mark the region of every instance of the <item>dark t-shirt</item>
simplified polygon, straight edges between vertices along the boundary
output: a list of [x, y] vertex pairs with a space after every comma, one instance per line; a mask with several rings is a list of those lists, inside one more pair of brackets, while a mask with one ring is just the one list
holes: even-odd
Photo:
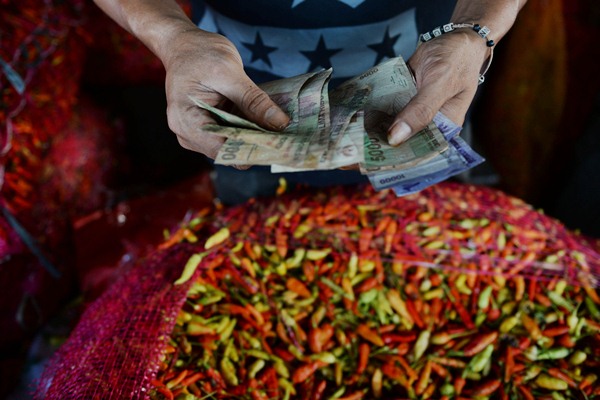
[[453, 0], [257, 0], [209, 0], [194, 2], [194, 19], [202, 29], [222, 33], [232, 41], [240, 53], [248, 73], [253, 80], [259, 82], [297, 75], [319, 69], [333, 67], [333, 80], [330, 86], [335, 86], [339, 81], [352, 77], [389, 58], [399, 56], [408, 59], [416, 47], [418, 34], [448, 22], [455, 4]]

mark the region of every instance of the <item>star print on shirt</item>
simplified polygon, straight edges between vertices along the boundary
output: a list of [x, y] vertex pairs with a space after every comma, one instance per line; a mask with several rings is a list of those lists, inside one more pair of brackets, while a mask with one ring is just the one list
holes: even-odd
[[[338, 1], [348, 5], [349, 6], [353, 8], [357, 7], [366, 1], [367, 0], [338, 0]], [[291, 8], [293, 8], [302, 3], [306, 1], [307, 0], [294, 0], [292, 5]]]
[[324, 41], [323, 35], [321, 35], [318, 42], [316, 49], [313, 51], [300, 51], [304, 56], [310, 60], [310, 65], [307, 72], [313, 71], [317, 67], [319, 66], [325, 69], [331, 68], [332, 67], [330, 59], [331, 57], [343, 49], [328, 49]]
[[277, 49], [277, 47], [268, 46], [264, 44], [261, 36], [259, 32], [256, 32], [255, 40], [253, 44], [251, 43], [242, 42], [243, 46], [249, 49], [252, 53], [251, 63], [259, 59], [264, 62], [270, 67], [272, 67], [271, 61], [269, 57], [269, 54]]
[[396, 35], [392, 37], [389, 36], [389, 27], [387, 27], [383, 38], [381, 43], [369, 45], [367, 46], [378, 53], [374, 65], [379, 64], [385, 57], [392, 58], [396, 56], [394, 49], [395, 44], [401, 35], [401, 34]]

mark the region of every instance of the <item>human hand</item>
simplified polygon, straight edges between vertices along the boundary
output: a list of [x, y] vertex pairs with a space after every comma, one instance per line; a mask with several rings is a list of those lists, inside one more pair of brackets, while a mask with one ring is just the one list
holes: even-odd
[[481, 67], [490, 54], [490, 50], [476, 32], [465, 30], [457, 30], [438, 37], [420, 45], [408, 61], [408, 65], [414, 73], [417, 89], [417, 93], [400, 113], [396, 117], [388, 131], [388, 139], [391, 145], [398, 145], [417, 132], [425, 128], [433, 119], [436, 113], [440, 111], [453, 122], [460, 126], [464, 123], [465, 116], [474, 98], [478, 85]]
[[190, 95], [212, 106], [223, 107], [235, 106], [247, 118], [269, 130], [282, 130], [289, 122], [289, 117], [260, 89], [245, 75], [241, 58], [237, 50], [231, 42], [221, 35], [207, 32], [195, 28], [185, 30], [178, 34], [163, 58], [166, 71], [167, 116], [170, 129], [176, 134], [180, 145], [186, 149], [202, 153], [214, 160], [225, 139], [212, 135], [202, 129], [204, 125], [217, 123], [208, 111], [199, 108], [189, 99]]

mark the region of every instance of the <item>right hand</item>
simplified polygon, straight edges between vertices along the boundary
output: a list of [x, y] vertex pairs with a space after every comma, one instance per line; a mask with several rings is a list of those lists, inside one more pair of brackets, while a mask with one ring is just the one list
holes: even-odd
[[289, 118], [245, 73], [240, 55], [234, 45], [222, 35], [206, 32], [197, 28], [182, 30], [170, 44], [163, 59], [166, 71], [166, 82], [167, 114], [169, 127], [176, 135], [181, 146], [189, 150], [196, 151], [214, 159], [223, 143], [224, 139], [213, 135], [203, 130], [204, 125], [216, 123], [210, 113], [197, 107], [188, 97], [193, 96], [213, 106], [222, 107], [230, 102], [249, 119], [267, 129], [278, 131], [284, 129], [289, 122]]

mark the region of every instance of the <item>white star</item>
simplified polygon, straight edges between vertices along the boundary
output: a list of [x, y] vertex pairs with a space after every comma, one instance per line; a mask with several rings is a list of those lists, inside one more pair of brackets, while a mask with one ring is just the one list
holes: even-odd
[[364, 3], [365, 0], [337, 0], [348, 5], [353, 8], [355, 8], [363, 3]]
[[[353, 8], [355, 8], [363, 3], [364, 3], [365, 0], [337, 0]], [[294, 0], [292, 5], [291, 8], [293, 8], [306, 1], [307, 0]]]
[[305, 1], [307, 0], [294, 0], [292, 5], [291, 8], [293, 8]]

